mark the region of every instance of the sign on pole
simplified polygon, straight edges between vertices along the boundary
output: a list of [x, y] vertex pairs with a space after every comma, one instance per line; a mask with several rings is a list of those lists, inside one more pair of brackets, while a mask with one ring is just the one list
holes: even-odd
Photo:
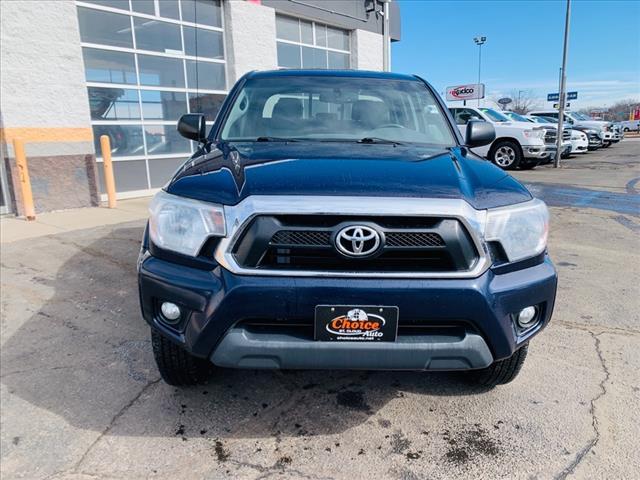
[[484, 98], [485, 91], [484, 84], [468, 84], [466, 85], [450, 86], [446, 88], [446, 99], [449, 101], [461, 101], [475, 99], [480, 99]]
[[[559, 93], [549, 93], [547, 96], [547, 101], [551, 102], [554, 101], [559, 101]], [[578, 94], [577, 90], [572, 92], [567, 92], [567, 100], [575, 100], [578, 98]]]
[[[555, 103], [553, 106], [554, 109], [558, 109], [560, 104], [559, 103]], [[569, 108], [570, 107], [570, 103], [568, 102], [567, 101], [565, 108]]]

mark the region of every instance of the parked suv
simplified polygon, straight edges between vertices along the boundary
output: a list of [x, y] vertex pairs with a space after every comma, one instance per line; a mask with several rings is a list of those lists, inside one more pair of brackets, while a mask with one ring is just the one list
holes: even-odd
[[460, 107], [449, 107], [451, 113], [462, 134], [464, 135], [469, 121], [473, 120], [490, 122], [494, 126], [496, 133], [496, 140], [490, 144], [474, 149], [475, 153], [488, 159], [501, 168], [511, 170], [518, 168], [525, 169], [531, 169], [555, 156], [556, 145], [549, 136], [545, 139], [547, 133], [544, 129], [529, 122], [521, 122], [513, 121], [498, 111], [488, 108]]
[[464, 140], [432, 87], [416, 76], [362, 71], [281, 70], [246, 74], [234, 85], [208, 134], [203, 115], [184, 115], [178, 124], [179, 133], [201, 145], [152, 202], [138, 264], [141, 311], [150, 328], [154, 355], [162, 377], [173, 386], [202, 382], [214, 367], [301, 369], [465, 370], [472, 380], [488, 386], [509, 382], [517, 375], [525, 359], [528, 342], [550, 322], [558, 278], [546, 251], [548, 208], [515, 179], [470, 151], [495, 140], [491, 122], [469, 122]]

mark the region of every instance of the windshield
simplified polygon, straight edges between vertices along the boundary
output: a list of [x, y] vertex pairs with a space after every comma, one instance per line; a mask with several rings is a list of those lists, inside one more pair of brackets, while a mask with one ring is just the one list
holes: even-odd
[[592, 120], [591, 118], [584, 114], [578, 113], [573, 113], [572, 111], [571, 116], [572, 116], [577, 119], [582, 120]]
[[403, 143], [415, 143], [449, 147], [455, 145], [455, 140], [447, 120], [434, 97], [423, 83], [415, 81], [350, 77], [306, 76], [295, 76], [249, 79], [236, 98], [220, 134], [222, 141], [277, 141], [290, 140], [327, 141], [354, 141], [373, 140]]
[[492, 109], [488, 108], [481, 108], [480, 110], [488, 116], [492, 121], [497, 122], [508, 122], [509, 118], [502, 114]]
[[531, 120], [525, 117], [514, 112], [508, 112], [510, 113], [506, 114], [508, 117], [515, 121], [524, 122], [531, 122]]
[[[538, 116], [534, 116], [530, 119], [536, 123], [554, 123], [549, 118], [545, 117]], [[558, 121], [554, 122], [557, 123], [557, 122]]]

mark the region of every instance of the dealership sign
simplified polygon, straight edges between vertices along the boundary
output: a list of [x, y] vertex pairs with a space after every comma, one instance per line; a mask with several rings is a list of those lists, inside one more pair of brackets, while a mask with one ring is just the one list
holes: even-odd
[[468, 85], [451, 86], [446, 88], [446, 99], [449, 101], [461, 101], [475, 99], [479, 99], [484, 98], [484, 84], [466, 84]]

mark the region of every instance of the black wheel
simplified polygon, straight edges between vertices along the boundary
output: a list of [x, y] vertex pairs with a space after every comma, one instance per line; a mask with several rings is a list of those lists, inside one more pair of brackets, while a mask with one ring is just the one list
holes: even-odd
[[481, 386], [489, 388], [508, 383], [515, 379], [522, 367], [527, 356], [528, 344], [525, 344], [510, 357], [503, 360], [499, 360], [488, 367], [480, 370], [476, 370], [468, 372], [469, 379], [474, 383]]
[[505, 170], [513, 170], [518, 167], [522, 159], [522, 153], [519, 145], [515, 142], [508, 140], [503, 140], [497, 142], [494, 144], [490, 153], [490, 160], [499, 167]]
[[604, 142], [602, 146], [604, 147], [602, 148], [607, 148], [611, 146], [611, 142]]
[[535, 168], [535, 167], [539, 165], [539, 162], [535, 161], [533, 162], [524, 162], [520, 163], [519, 168], [522, 170], [531, 170]]
[[179, 386], [192, 385], [196, 385], [201, 383], [209, 377], [213, 366], [209, 361], [193, 356], [183, 349], [166, 338], [152, 328], [151, 333], [153, 353], [159, 371], [164, 381], [170, 385]]

